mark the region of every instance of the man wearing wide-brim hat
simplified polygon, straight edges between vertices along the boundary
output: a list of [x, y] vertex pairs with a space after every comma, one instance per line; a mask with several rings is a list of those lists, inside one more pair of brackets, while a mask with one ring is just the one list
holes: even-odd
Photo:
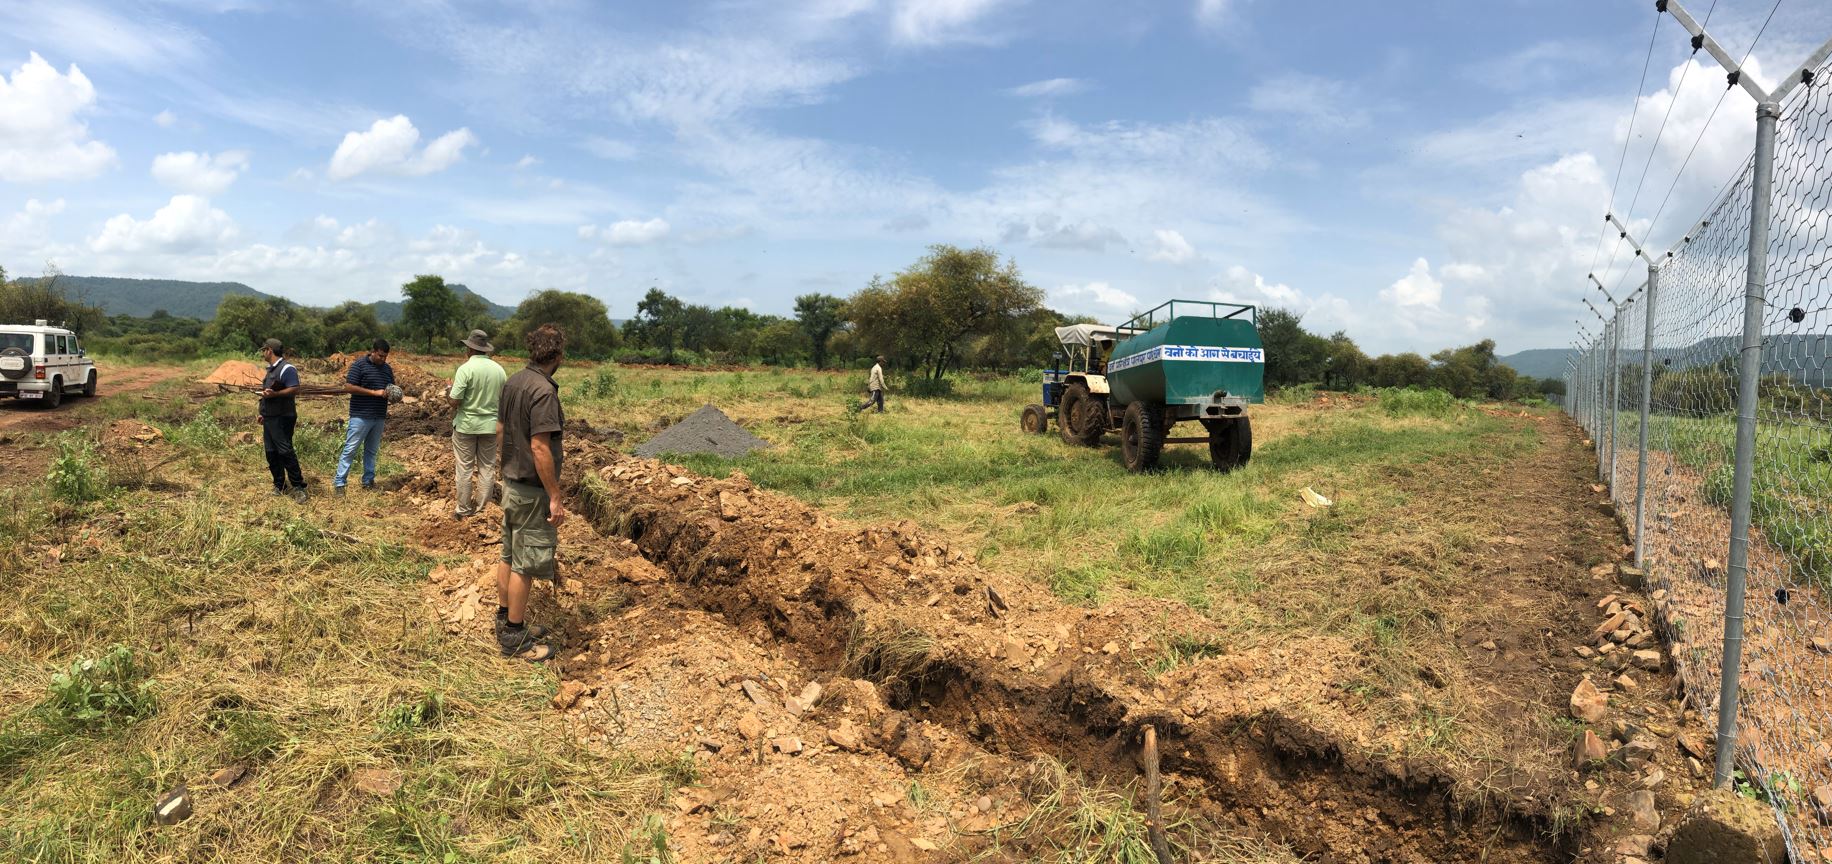
[[494, 488], [499, 456], [496, 436], [500, 395], [507, 376], [501, 366], [489, 356], [495, 351], [485, 330], [474, 330], [461, 343], [467, 352], [467, 360], [457, 369], [447, 397], [454, 410], [452, 441], [454, 448], [456, 472], [456, 518], [467, 518], [483, 510]]

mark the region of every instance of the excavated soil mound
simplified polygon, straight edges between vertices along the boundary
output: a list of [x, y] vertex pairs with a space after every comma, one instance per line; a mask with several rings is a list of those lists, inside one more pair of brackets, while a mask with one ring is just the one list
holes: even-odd
[[709, 403], [636, 448], [634, 454], [644, 457], [656, 457], [665, 453], [680, 454], [708, 453], [726, 458], [739, 458], [770, 444], [737, 424]]
[[240, 388], [260, 388], [264, 380], [264, 371], [254, 363], [243, 361], [225, 361], [208, 376], [201, 380], [201, 383]]
[[[1041, 587], [984, 570], [911, 524], [863, 528], [839, 522], [791, 498], [755, 489], [743, 476], [713, 481], [653, 461], [612, 460], [581, 488], [581, 508], [602, 532], [626, 537], [653, 568], [623, 568], [633, 584], [665, 579], [678, 605], [714, 614], [722, 626], [752, 637], [834, 693], [868, 679], [883, 704], [856, 717], [827, 715], [824, 725], [852, 719], [860, 748], [886, 754], [912, 771], [948, 771], [990, 756], [1006, 768], [1047, 753], [1088, 776], [1122, 783], [1136, 776], [1141, 729], [1153, 724], [1161, 736], [1165, 770], [1197, 811], [1255, 834], [1271, 835], [1325, 861], [1546, 861], [1544, 801], [1501, 801], [1515, 818], [1462, 810], [1449, 793], [1454, 782], [1438, 765], [1379, 754], [1400, 752], [1396, 741], [1355, 741], [1370, 730], [1344, 687], [1367, 661], [1351, 645], [1327, 636], [1210, 657], [1154, 676], [1147, 669], [1164, 648], [1152, 635], [1172, 630], [1193, 639], [1220, 639], [1213, 625], [1173, 601], [1131, 600], [1096, 609], [1066, 606]], [[777, 693], [767, 686], [779, 673], [766, 667], [750, 688], [741, 681], [711, 678], [722, 704], [705, 728], [749, 738], [728, 712], [783, 704], [803, 685], [792, 674]], [[567, 674], [600, 693], [629, 653], [599, 640], [606, 653], [568, 663]], [[674, 619], [639, 626], [637, 644], [687, 639], [714, 619]], [[688, 733], [663, 717], [659, 744], [671, 728], [677, 745]], [[766, 711], [762, 740], [781, 728]]]

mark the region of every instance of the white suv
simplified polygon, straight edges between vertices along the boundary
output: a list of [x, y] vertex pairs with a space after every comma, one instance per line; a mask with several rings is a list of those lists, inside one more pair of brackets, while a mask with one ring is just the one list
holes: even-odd
[[96, 395], [97, 373], [93, 361], [87, 358], [76, 335], [68, 329], [50, 326], [42, 319], [29, 326], [0, 324], [0, 398], [40, 399], [48, 407], [57, 407], [66, 394]]

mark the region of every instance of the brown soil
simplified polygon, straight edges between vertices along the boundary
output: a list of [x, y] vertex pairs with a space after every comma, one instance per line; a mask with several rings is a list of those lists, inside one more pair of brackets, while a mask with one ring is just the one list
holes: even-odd
[[[562, 532], [562, 590], [537, 592], [534, 615], [554, 627], [564, 707], [583, 735], [652, 759], [694, 758], [702, 783], [682, 790], [668, 828], [682, 861], [763, 855], [773, 860], [914, 860], [932, 843], [956, 858], [987, 852], [995, 860], [1023, 860], [1065, 839], [1034, 827], [1064, 782], [1040, 757], [1112, 788], [1135, 782], [1141, 727], [1158, 728], [1172, 810], [1239, 836], [1269, 836], [1320, 862], [1614, 860], [1618, 844], [1646, 847], [1653, 832], [1623, 819], [1626, 793], [1657, 769], [1668, 779], [1656, 792], [1667, 824], [1698, 786], [1675, 743], [1688, 729], [1664, 672], [1632, 670], [1638, 687], [1612, 687], [1613, 660], [1578, 658], [1573, 648], [1591, 644], [1622, 536], [1586, 487], [1595, 465], [1567, 422], [1532, 416], [1546, 442], [1501, 476], [1462, 476], [1450, 465], [1395, 471], [1418, 494], [1425, 516], [1457, 512], [1495, 528], [1448, 602], [1469, 612], [1447, 629], [1446, 662], [1419, 674], [1468, 698], [1460, 724], [1503, 742], [1498, 756], [1474, 761], [1411, 746], [1416, 728], [1387, 721], [1353, 690], [1369, 673], [1367, 652], [1338, 637], [1314, 636], [1238, 650], [1151, 675], [1164, 632], [1218, 636], [1218, 629], [1177, 603], [1134, 599], [1095, 609], [1066, 606], [1041, 587], [976, 567], [968, 554], [909, 525], [848, 524], [737, 477], [718, 481], [569, 439], [568, 471], [577, 517]], [[395, 455], [417, 469], [397, 492], [421, 512], [420, 542], [469, 557], [468, 565], [434, 571], [428, 597], [453, 631], [486, 641], [496, 555], [494, 518], [457, 522], [450, 517], [450, 447], [434, 439], [397, 445]], [[1555, 724], [1580, 677], [1612, 689], [1610, 717], [1649, 731], [1659, 750], [1631, 764], [1573, 769], [1571, 736]], [[1579, 821], [1579, 811], [1617, 815]]]
[[[58, 409], [45, 409], [42, 404], [14, 399], [0, 400], [0, 485], [41, 481], [50, 456], [44, 436], [82, 426], [91, 414], [90, 400], [68, 395]], [[118, 398], [145, 398], [143, 391], [183, 375], [183, 370], [176, 367], [138, 367], [123, 369], [107, 366], [98, 366], [98, 400]]]
[[[1832, 836], [1810, 796], [1832, 781], [1832, 693], [1825, 685], [1832, 677], [1832, 616], [1819, 587], [1796, 575], [1786, 555], [1766, 540], [1759, 526], [1751, 526], [1747, 578], [1744, 655], [1740, 679], [1739, 748], [1771, 777], [1792, 778], [1796, 784], [1771, 783], [1771, 791], [1798, 814], [1790, 822], [1804, 860], [1832, 862]], [[1692, 706], [1714, 732], [1719, 696], [1730, 517], [1725, 509], [1707, 500], [1703, 475], [1664, 452], [1649, 451], [1646, 565], [1664, 637], [1670, 642]], [[1632, 526], [1634, 499], [1630, 484], [1621, 518]], [[1634, 466], [1637, 451], [1618, 452], [1620, 464]]]

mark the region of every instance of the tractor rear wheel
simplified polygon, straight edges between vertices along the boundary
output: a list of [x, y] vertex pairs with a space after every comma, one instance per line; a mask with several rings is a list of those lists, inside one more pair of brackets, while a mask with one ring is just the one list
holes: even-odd
[[1070, 444], [1082, 444], [1083, 442], [1076, 432], [1077, 424], [1080, 420], [1079, 409], [1083, 403], [1090, 400], [1091, 394], [1084, 383], [1072, 383], [1064, 390], [1058, 409], [1058, 430], [1063, 442]]
[[1089, 395], [1076, 406], [1074, 429], [1077, 441], [1084, 446], [1095, 447], [1100, 445], [1102, 437], [1109, 427], [1109, 407], [1105, 397]]
[[1046, 410], [1042, 405], [1031, 404], [1024, 407], [1021, 417], [1021, 429], [1028, 434], [1043, 434], [1047, 432], [1048, 419]]
[[1205, 422], [1209, 432], [1209, 446], [1212, 464], [1218, 471], [1227, 472], [1246, 466], [1250, 458], [1252, 446], [1251, 418], [1242, 417], [1236, 419]]
[[1135, 473], [1150, 471], [1157, 465], [1164, 441], [1166, 431], [1163, 421], [1163, 406], [1136, 400], [1128, 406], [1124, 414], [1121, 431], [1122, 456], [1128, 470]]

